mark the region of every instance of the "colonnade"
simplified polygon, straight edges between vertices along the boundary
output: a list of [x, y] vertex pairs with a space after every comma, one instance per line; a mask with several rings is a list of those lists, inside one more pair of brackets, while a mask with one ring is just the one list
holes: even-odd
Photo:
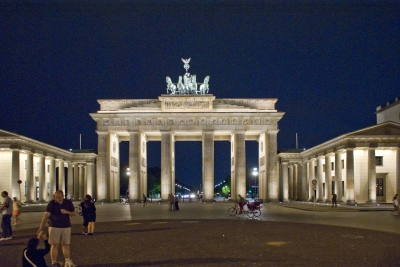
[[[348, 204], [353, 204], [357, 202], [357, 193], [362, 194], [363, 187], [366, 187], [365, 202], [372, 203], [377, 203], [377, 187], [376, 144], [370, 144], [369, 146], [359, 147], [342, 147], [338, 149], [307, 156], [306, 155], [300, 156], [292, 154], [280, 154], [280, 200], [284, 201], [293, 200], [306, 200], [310, 201], [314, 199], [318, 202], [331, 202], [332, 194], [336, 193], [338, 197], [336, 201]], [[398, 163], [400, 158], [400, 149], [396, 148], [395, 156], [397, 164], [395, 170], [395, 186], [393, 193], [400, 192], [400, 164]], [[314, 179], [317, 184], [312, 184]], [[356, 150], [358, 155], [354, 156]], [[355, 187], [357, 183], [359, 188]]]
[[[130, 171], [129, 182], [129, 198], [133, 201], [140, 201], [143, 194], [147, 195], [147, 158], [146, 143], [149, 141], [161, 141], [161, 199], [165, 201], [170, 193], [175, 193], [175, 142], [180, 141], [174, 131], [166, 130], [159, 130], [159, 139], [153, 140], [146, 131], [129, 131], [129, 137], [121, 138], [115, 134], [107, 132], [98, 132], [99, 138], [99, 145], [97, 167], [97, 187], [98, 199], [102, 201], [111, 201], [116, 200], [116, 194], [110, 189], [112, 185], [111, 174], [113, 167], [109, 159], [114, 157], [119, 159], [119, 151], [113, 147], [115, 143], [119, 143], [122, 139], [129, 142], [129, 167]], [[278, 179], [276, 175], [277, 144], [276, 143], [277, 130], [271, 130], [260, 133], [256, 138], [259, 143], [260, 150], [253, 153], [258, 153], [259, 159], [259, 198], [265, 200], [277, 200]], [[238, 194], [246, 196], [246, 143], [247, 137], [245, 131], [230, 131], [223, 140], [231, 142], [231, 193], [232, 199], [236, 199]], [[202, 142], [202, 184], [203, 196], [204, 201], [214, 201], [214, 145], [215, 131], [211, 130], [203, 130], [200, 137], [191, 137], [185, 136], [185, 140], [194, 140]]]
[[[63, 190], [66, 196], [69, 194], [71, 199], [75, 200], [79, 200], [83, 199], [86, 193], [95, 194], [95, 167], [93, 162], [75, 162], [56, 157], [29, 151], [28, 150], [12, 149], [11, 162], [11, 196], [15, 196], [24, 202], [28, 203], [43, 202], [47, 202], [52, 199], [53, 193], [57, 190]], [[56, 184], [56, 178], [58, 175], [58, 184]], [[66, 176], [66, 167], [68, 173]]]

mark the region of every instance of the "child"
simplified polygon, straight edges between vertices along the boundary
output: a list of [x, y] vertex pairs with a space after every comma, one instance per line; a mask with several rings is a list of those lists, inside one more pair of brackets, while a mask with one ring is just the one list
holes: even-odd
[[18, 216], [20, 215], [21, 211], [21, 207], [22, 205], [20, 201], [15, 197], [13, 199], [13, 213], [12, 215], [14, 219], [14, 225], [17, 225], [19, 221]]
[[[44, 256], [48, 254], [50, 250], [50, 246], [48, 242], [46, 234], [42, 231], [40, 231], [37, 236], [37, 238], [31, 238], [28, 242], [27, 247], [23, 250], [22, 261], [22, 267], [43, 266], [47, 266], [45, 261]], [[45, 249], [37, 249], [38, 243], [39, 245], [39, 240], [43, 240], [45, 245]]]

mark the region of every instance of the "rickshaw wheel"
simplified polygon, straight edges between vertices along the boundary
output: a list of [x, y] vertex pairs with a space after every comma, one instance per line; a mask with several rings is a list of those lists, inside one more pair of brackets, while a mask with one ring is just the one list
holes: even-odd
[[237, 210], [233, 207], [232, 207], [228, 209], [228, 212], [230, 216], [235, 216], [237, 214]]

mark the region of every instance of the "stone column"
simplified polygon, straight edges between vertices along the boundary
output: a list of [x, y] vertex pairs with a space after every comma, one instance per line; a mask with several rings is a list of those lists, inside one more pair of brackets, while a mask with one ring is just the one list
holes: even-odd
[[309, 162], [309, 175], [308, 179], [309, 195], [309, 199], [310, 201], [314, 199], [315, 201], [316, 199], [316, 195], [315, 191], [314, 186], [312, 183], [313, 180], [316, 179], [315, 170], [315, 164], [316, 160], [315, 159], [311, 159]]
[[74, 166], [73, 173], [74, 171], [73, 180], [73, 193], [72, 197], [74, 201], [78, 201], [79, 199], [79, 167], [78, 163], [75, 163]]
[[266, 201], [268, 198], [268, 193], [266, 175], [266, 171], [268, 168], [267, 161], [266, 163], [267, 155], [267, 149], [267, 145], [268, 141], [266, 141], [267, 133], [265, 132], [261, 133], [258, 139], [259, 144], [258, 159], [259, 168], [258, 169], [259, 173], [258, 178], [258, 197], [260, 201]]
[[21, 202], [22, 200], [23, 194], [22, 192], [23, 188], [20, 188], [24, 185], [22, 184], [18, 184], [18, 180], [20, 180], [20, 163], [19, 156], [20, 158], [20, 153], [18, 149], [12, 149], [12, 167], [11, 172], [12, 170], [11, 177], [12, 184], [11, 189], [11, 196], [13, 196], [17, 197]]
[[294, 176], [293, 181], [294, 179], [293, 198], [295, 200], [299, 200], [301, 195], [301, 190], [300, 192], [301, 186], [301, 184], [299, 176], [299, 164], [295, 164], [294, 166], [293, 164], [293, 178]]
[[318, 202], [322, 202], [324, 201], [323, 194], [323, 178], [322, 180], [323, 174], [323, 166], [322, 162], [323, 156], [318, 156], [317, 161], [317, 200]]
[[335, 192], [337, 195], [337, 201], [338, 203], [343, 202], [343, 198], [342, 191], [343, 193], [342, 182], [342, 165], [341, 152], [336, 150], [335, 155]]
[[355, 202], [354, 181], [354, 153], [353, 148], [347, 148], [346, 151], [346, 204], [354, 204]]
[[326, 154], [325, 157], [325, 202], [327, 202], [331, 203], [332, 201], [332, 184], [331, 165], [331, 156], [330, 154]]
[[267, 162], [267, 175], [268, 187], [267, 185], [268, 191], [268, 199], [271, 201], [278, 201], [279, 180], [277, 174], [277, 164], [276, 166], [277, 158], [277, 136], [278, 130], [273, 130], [275, 131], [268, 131], [267, 134], [268, 145], [267, 146], [268, 150], [267, 155], [268, 155]]
[[94, 164], [90, 162], [88, 163], [87, 164], [87, 168], [86, 166], [87, 172], [87, 194], [91, 195], [92, 197], [94, 194], [95, 185], [94, 172]]
[[233, 200], [234, 199], [238, 199], [238, 194], [239, 194], [244, 197], [246, 196], [246, 161], [245, 138], [245, 132], [234, 132], [234, 136], [235, 140], [234, 145], [234, 154], [235, 152], [234, 161], [235, 183], [236, 191], [236, 195], [232, 195]]
[[202, 180], [204, 195], [204, 201], [213, 201], [214, 199], [214, 131], [203, 131], [202, 138], [202, 157], [203, 166], [202, 164], [203, 175]]
[[[145, 134], [141, 133], [140, 132], [139, 139], [140, 163], [141, 172], [140, 173], [140, 183], [139, 181], [140, 186], [139, 195], [140, 199], [137, 200], [140, 201], [144, 193], [147, 197], [148, 195], [147, 172], [147, 151], [146, 147], [147, 139]], [[174, 142], [175, 141], [171, 142], [171, 154], [172, 160], [170, 160], [174, 163], [173, 153], [174, 149]], [[172, 183], [175, 184], [175, 177], [176, 176], [172, 175]], [[172, 169], [172, 173], [174, 173], [173, 170], [175, 169]]]
[[27, 157], [26, 158], [26, 184], [27, 188], [26, 197], [26, 201], [24, 201], [28, 203], [32, 203], [36, 202], [36, 192], [35, 179], [33, 173], [33, 154], [30, 152], [26, 152]]
[[289, 171], [288, 162], [282, 162], [281, 165], [281, 186], [282, 184], [281, 191], [281, 200], [284, 201], [288, 201], [289, 199], [289, 176]]
[[291, 164], [289, 164], [288, 167], [288, 199], [293, 200], [294, 192], [294, 166]]
[[307, 162], [302, 162], [301, 164], [300, 162], [300, 167], [299, 171], [300, 175], [301, 184], [299, 187], [301, 188], [299, 196], [302, 197], [298, 200], [307, 200], [309, 195], [308, 188], [307, 169]]
[[369, 149], [368, 147], [368, 201], [366, 202], [372, 203], [376, 203], [376, 165], [375, 152], [375, 148], [370, 147]]
[[130, 171], [129, 180], [129, 199], [132, 201], [138, 201], [140, 198], [140, 169], [141, 171], [140, 162], [140, 134], [137, 130], [133, 132], [129, 132], [130, 136], [129, 149], [129, 167]]
[[39, 200], [37, 201], [42, 202], [46, 202], [47, 200], [47, 192], [45, 174], [45, 156], [41, 154], [39, 156]]
[[69, 194], [71, 199], [72, 199], [73, 195], [73, 183], [74, 185], [73, 174], [74, 170], [73, 169], [73, 163], [70, 161], [68, 161], [67, 164], [68, 168], [67, 179], [67, 194]]
[[84, 198], [84, 167], [83, 165], [79, 165], [79, 200], [83, 200]]
[[110, 136], [108, 132], [98, 132], [98, 146], [97, 169], [96, 173], [97, 181], [97, 197], [98, 201], [108, 201], [108, 179], [110, 168]]
[[396, 180], [395, 193], [399, 194], [400, 196], [400, 148], [396, 148], [396, 156], [395, 160], [396, 164], [396, 175], [395, 173]]
[[50, 191], [48, 196], [48, 200], [52, 200], [53, 199], [53, 195], [56, 191], [56, 169], [55, 160], [52, 156], [49, 161], [49, 169], [50, 167], [49, 174], [49, 183]]
[[59, 186], [58, 184], [58, 190], [62, 190], [65, 194], [65, 173], [64, 164], [64, 160], [60, 159], [58, 161], [59, 168], [58, 172], [59, 176], [58, 174], [59, 181], [58, 179]]
[[174, 192], [175, 186], [172, 182], [172, 169], [171, 171], [172, 164], [171, 151], [172, 133], [169, 131], [161, 131], [161, 198], [164, 202], [168, 200], [168, 194], [172, 193], [172, 194], [176, 193]]

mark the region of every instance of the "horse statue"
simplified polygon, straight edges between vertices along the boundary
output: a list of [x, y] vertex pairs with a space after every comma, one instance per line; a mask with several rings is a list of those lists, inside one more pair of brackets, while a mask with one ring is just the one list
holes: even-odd
[[183, 77], [183, 82], [184, 86], [185, 94], [191, 94], [191, 81], [190, 74], [186, 73]]
[[169, 79], [171, 78], [167, 76], [166, 78], [167, 86], [167, 94], [168, 94], [170, 90], [171, 94], [171, 95], [175, 95], [176, 93], [176, 87], [177, 89], [176, 85], [173, 84], [171, 79]]
[[191, 93], [193, 94], [197, 94], [197, 88], [196, 75], [192, 75], [191, 82]]
[[200, 89], [199, 90], [200, 94], [208, 94], [209, 90], [209, 83], [208, 85], [209, 79], [211, 77], [207, 76], [206, 76], [204, 80], [204, 83], [200, 85]]
[[184, 86], [182, 82], [182, 76], [179, 76], [179, 80], [177, 84], [177, 89], [178, 87], [179, 94], [186, 94]]

